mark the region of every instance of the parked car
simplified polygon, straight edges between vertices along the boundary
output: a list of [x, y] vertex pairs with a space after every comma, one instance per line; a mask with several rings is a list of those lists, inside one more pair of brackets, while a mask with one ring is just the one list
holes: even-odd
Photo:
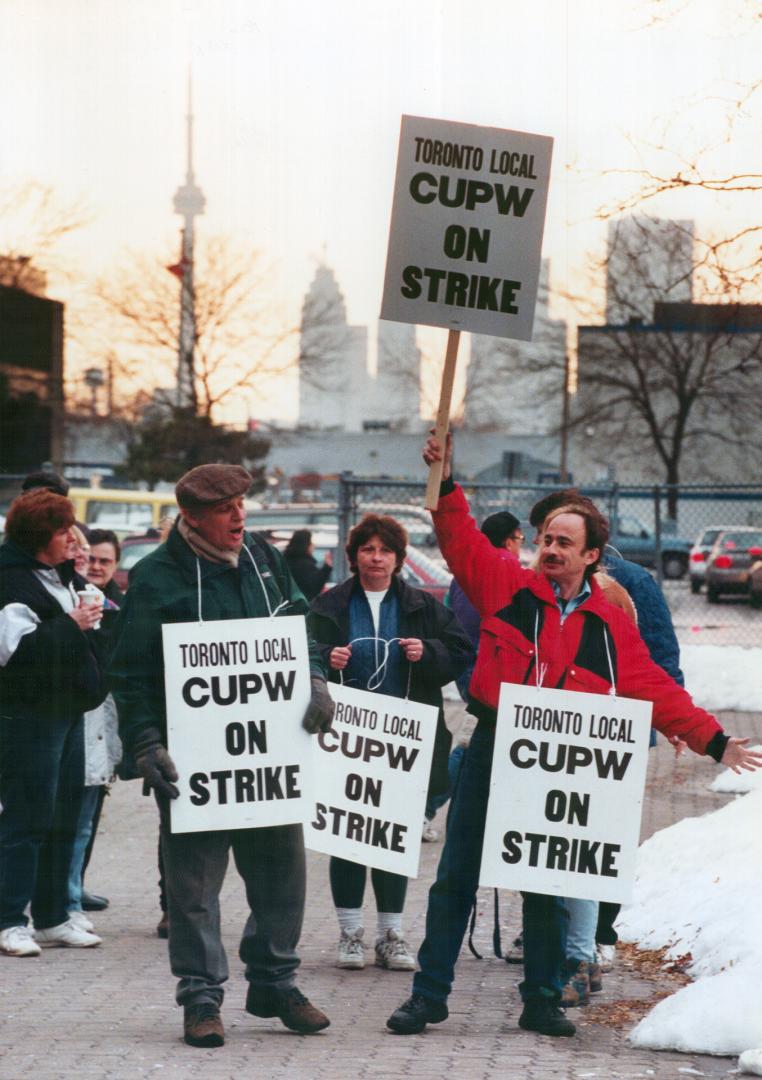
[[[630, 515], [619, 515], [615, 523], [616, 529], [610, 537], [609, 542], [624, 558], [651, 569], [656, 569], [657, 549], [656, 538], [653, 532], [644, 526], [640, 520]], [[685, 576], [688, 569], [691, 546], [689, 542], [677, 537], [661, 534], [661, 560], [663, 577], [667, 579], [679, 579]]]
[[707, 599], [709, 603], [716, 603], [722, 594], [737, 594], [748, 595], [750, 571], [753, 564], [762, 557], [762, 529], [753, 527], [734, 527], [723, 532], [717, 537], [708, 560], [706, 573]]
[[718, 535], [729, 527], [727, 526], [708, 526], [699, 534], [689, 554], [689, 572], [691, 592], [695, 594], [699, 593], [706, 578], [707, 561]]
[[753, 564], [749, 574], [749, 601], [751, 606], [757, 609], [762, 608], [762, 559], [758, 559]]
[[118, 588], [123, 591], [127, 590], [129, 572], [143, 557], [151, 552], [161, 541], [157, 530], [151, 530], [151, 532], [127, 536], [120, 542], [121, 554], [114, 576], [114, 580]]
[[255, 530], [265, 535], [272, 530], [286, 530], [289, 536], [296, 528], [309, 528], [328, 525], [338, 527], [338, 508], [335, 502], [304, 502], [297, 503], [271, 504], [265, 507], [247, 507], [246, 529]]

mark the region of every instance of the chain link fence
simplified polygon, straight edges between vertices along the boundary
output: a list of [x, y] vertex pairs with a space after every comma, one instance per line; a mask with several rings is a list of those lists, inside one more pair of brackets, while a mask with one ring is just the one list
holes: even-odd
[[[762, 485], [697, 485], [624, 487], [613, 483], [579, 488], [607, 514], [611, 527], [611, 543], [622, 556], [649, 568], [663, 589], [681, 643], [762, 646], [762, 610], [749, 600], [748, 567], [757, 561], [756, 548], [762, 549]], [[436, 544], [428, 512], [423, 509], [425, 483], [361, 477], [345, 472], [339, 479], [339, 540], [337, 554], [336, 581], [346, 574], [343, 551], [349, 529], [367, 512], [387, 513], [399, 519], [408, 530], [411, 544], [436, 557]], [[466, 483], [462, 483], [478, 524], [493, 512], [508, 509], [522, 521], [527, 538], [526, 559], [530, 560], [533, 532], [527, 524], [531, 507], [542, 497], [558, 489], [558, 484]], [[731, 557], [738, 565], [735, 573], [723, 575], [712, 568], [711, 559], [723, 532], [733, 535]], [[748, 557], [744, 545], [752, 547]]]

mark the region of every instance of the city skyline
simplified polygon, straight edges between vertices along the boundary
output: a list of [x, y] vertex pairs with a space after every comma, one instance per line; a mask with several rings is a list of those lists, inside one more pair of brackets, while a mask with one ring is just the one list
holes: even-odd
[[[587, 252], [602, 251], [607, 226], [593, 217], [596, 207], [623, 196], [634, 181], [619, 174], [656, 155], [659, 119], [676, 150], [723, 142], [725, 108], [755, 69], [759, 29], [742, 25], [739, 3], [728, 8], [694, 0], [663, 21], [653, 21], [657, 5], [645, 0], [612, 6], [597, 0], [558, 4], [544, 0], [512, 23], [496, 0], [425, 0], [413, 8], [395, 0], [374, 8], [333, 0], [319, 8], [292, 0], [278, 6], [233, 0], [222, 8], [204, 0], [135, 0], [129, 5], [72, 0], [53, 6], [43, 0], [2, 0], [0, 12], [0, 78], [6, 82], [4, 99], [13, 103], [0, 120], [4, 157], [3, 184], [45, 183], [64, 201], [83, 199], [92, 210], [92, 222], [67, 240], [63, 252], [84, 278], [117, 265], [125, 248], [157, 253], [177, 247], [178, 229], [170, 204], [185, 164], [185, 94], [188, 63], [194, 67], [195, 172], [208, 201], [199, 235], [225, 233], [265, 254], [285, 325], [294, 320], [318, 261], [332, 265], [345, 293], [350, 324], [370, 325], [378, 318], [400, 114], [406, 112], [539, 132], [556, 138], [544, 253], [553, 264], [554, 307], [581, 284]], [[716, 195], [701, 210], [675, 193], [648, 207], [663, 217], [695, 217], [702, 229], [734, 215]], [[729, 172], [747, 151], [752, 132], [740, 122], [719, 157]], [[294, 377], [285, 377], [279, 391], [268, 395], [273, 412], [293, 415], [297, 395]], [[51, 294], [66, 301], [73, 285], [51, 277]], [[596, 286], [602, 311], [603, 281]]]

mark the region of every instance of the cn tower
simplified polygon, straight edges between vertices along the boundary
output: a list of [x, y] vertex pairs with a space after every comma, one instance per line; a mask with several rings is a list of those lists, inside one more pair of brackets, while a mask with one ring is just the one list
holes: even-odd
[[190, 407], [195, 411], [197, 403], [194, 360], [196, 336], [196, 324], [194, 278], [194, 220], [196, 216], [204, 213], [206, 199], [201, 189], [195, 182], [193, 167], [193, 121], [191, 75], [189, 71], [188, 80], [187, 143], [187, 159], [185, 183], [177, 189], [173, 200], [174, 211], [183, 218], [180, 262], [181, 298], [178, 352], [176, 404], [181, 407]]

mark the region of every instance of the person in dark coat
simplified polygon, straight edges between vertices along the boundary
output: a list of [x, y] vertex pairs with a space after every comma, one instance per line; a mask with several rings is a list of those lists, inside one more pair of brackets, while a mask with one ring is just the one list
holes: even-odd
[[[240, 619], [276, 619], [280, 615], [307, 615], [307, 603], [291, 577], [281, 553], [245, 529], [245, 498], [253, 479], [243, 466], [210, 464], [195, 467], [179, 479], [175, 491], [180, 513], [166, 540], [134, 567], [124, 605], [120, 611], [110, 663], [111, 682], [126, 752], [133, 754], [138, 772], [157, 798], [169, 917], [169, 960], [178, 982], [175, 1000], [184, 1008], [184, 1039], [190, 1045], [201, 1048], [222, 1046], [225, 1034], [220, 1012], [229, 971], [221, 934], [219, 896], [231, 850], [244, 883], [250, 911], [238, 949], [247, 977], [246, 1012], [262, 1018], [278, 1017], [287, 1028], [306, 1034], [324, 1029], [331, 1021], [296, 987], [297, 951], [305, 905], [305, 861], [302, 825], [296, 824], [223, 830], [172, 832], [169, 802], [179, 796], [178, 773], [167, 747], [168, 741], [162, 629], [167, 624]], [[302, 724], [312, 735], [329, 727], [334, 709], [326, 685], [323, 663], [313, 642], [308, 642], [311, 697]]]
[[117, 609], [122, 607], [126, 594], [115, 584], [114, 577], [121, 555], [121, 548], [117, 535], [110, 529], [91, 529], [89, 535], [89, 567], [86, 575], [89, 581], [98, 587]]
[[[452, 738], [444, 723], [441, 687], [456, 678], [472, 659], [473, 649], [453, 613], [428, 593], [406, 585], [398, 576], [405, 558], [407, 535], [405, 529], [392, 517], [369, 514], [350, 533], [346, 549], [352, 577], [312, 601], [309, 629], [324, 658], [330, 680], [365, 688], [379, 667], [379, 642], [391, 642], [383, 678], [373, 691], [437, 706], [439, 712], [429, 789], [430, 794], [448, 790], [447, 761]], [[330, 881], [340, 927], [337, 967], [357, 969], [364, 967], [362, 906], [368, 867], [333, 856], [330, 861]], [[391, 970], [414, 970], [415, 963], [402, 934], [402, 918], [408, 878], [374, 868], [371, 875], [378, 913], [376, 964]]]
[[314, 557], [311, 531], [307, 529], [298, 529], [293, 534], [284, 551], [285, 560], [297, 585], [309, 602], [319, 595], [331, 576], [332, 570], [332, 558], [330, 552], [326, 553], [323, 566], [319, 567], [317, 561]]
[[[68, 873], [84, 789], [83, 713], [100, 705], [107, 694], [96, 627], [101, 617], [100, 604], [84, 605], [78, 595], [88, 584], [74, 571], [74, 509], [68, 498], [46, 489], [33, 489], [18, 497], [11, 506], [6, 523], [6, 541], [0, 549], [0, 693], [3, 705], [0, 717], [0, 941], [0, 952], [13, 956], [39, 955], [40, 945], [80, 947], [98, 946], [101, 939], [71, 923], [68, 913]], [[29, 903], [34, 924], [33, 935], [25, 911]]]
[[[103, 612], [102, 633], [107, 651], [115, 628], [116, 617], [125, 597], [113, 579], [121, 553], [118, 537], [111, 529], [90, 529], [89, 534], [88, 566], [85, 575], [90, 583], [100, 589], [109, 603]], [[85, 798], [91, 801], [90, 807], [84, 807], [80, 820], [78, 844], [84, 846], [84, 851], [74, 853], [82, 858], [79, 905], [83, 911], [101, 911], [109, 906], [108, 898], [85, 889], [84, 876], [90, 861], [99, 824], [108, 784], [104, 783], [87, 790]]]

